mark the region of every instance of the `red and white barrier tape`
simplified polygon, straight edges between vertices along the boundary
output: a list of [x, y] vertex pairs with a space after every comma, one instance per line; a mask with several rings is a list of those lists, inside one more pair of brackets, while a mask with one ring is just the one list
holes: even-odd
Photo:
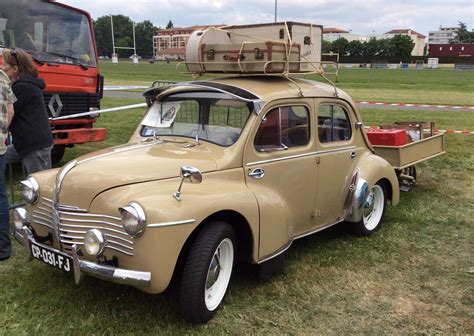
[[[474, 134], [474, 132], [472, 131], [465, 130], [461, 131], [457, 130], [434, 130], [434, 133], [448, 133], [459, 134], [463, 134], [467, 135]], [[379, 129], [379, 127], [374, 125], [372, 126], [365, 126], [366, 129]]]
[[363, 101], [357, 101], [356, 103], [364, 105], [373, 105], [394, 106], [410, 107], [429, 108], [450, 109], [454, 109], [473, 110], [474, 112], [474, 106], [465, 106], [443, 105], [437, 105], [421, 104], [399, 103], [378, 102], [374, 102], [370, 101], [371, 102]]

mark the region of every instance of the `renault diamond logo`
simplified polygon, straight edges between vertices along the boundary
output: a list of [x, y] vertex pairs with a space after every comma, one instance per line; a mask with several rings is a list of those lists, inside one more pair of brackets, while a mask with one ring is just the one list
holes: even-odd
[[58, 94], [54, 94], [51, 98], [48, 105], [50, 111], [53, 117], [58, 117], [60, 114], [63, 107], [63, 105]]

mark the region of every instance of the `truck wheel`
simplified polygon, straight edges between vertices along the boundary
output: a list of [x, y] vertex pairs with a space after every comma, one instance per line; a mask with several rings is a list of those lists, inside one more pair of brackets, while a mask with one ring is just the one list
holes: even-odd
[[206, 322], [212, 318], [218, 309], [227, 291], [233, 268], [236, 253], [235, 252], [236, 240], [234, 231], [231, 225], [225, 222], [213, 222], [204, 227], [193, 242], [191, 246], [184, 264], [180, 290], [180, 308], [183, 315], [186, 320], [193, 323], [202, 323]]
[[363, 208], [363, 215], [361, 221], [353, 224], [354, 232], [358, 235], [363, 236], [367, 236], [371, 234], [378, 229], [381, 225], [385, 214], [387, 198], [387, 192], [385, 187], [383, 183], [378, 182], [371, 189], [365, 201]]
[[56, 145], [52, 148], [51, 153], [51, 157], [52, 165], [55, 165], [59, 163], [62, 159], [64, 155], [65, 150], [65, 146], [63, 145]]

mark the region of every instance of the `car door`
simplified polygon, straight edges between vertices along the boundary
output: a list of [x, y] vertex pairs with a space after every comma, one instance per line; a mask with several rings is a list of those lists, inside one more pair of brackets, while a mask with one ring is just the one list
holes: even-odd
[[312, 218], [315, 199], [315, 188], [317, 176], [315, 158], [315, 137], [311, 130], [311, 124], [315, 122], [312, 99], [299, 99], [295, 101], [288, 101], [272, 107], [261, 113], [257, 122], [249, 137], [244, 156], [244, 167], [246, 171], [246, 183], [258, 201], [260, 217], [260, 229], [259, 256], [261, 260], [275, 253], [289, 244], [292, 236], [299, 234], [310, 227]]
[[355, 141], [354, 116], [350, 106], [339, 100], [319, 100], [317, 103], [317, 121], [318, 135], [317, 148], [318, 176], [317, 193], [315, 210], [317, 214], [318, 221], [318, 225], [322, 226], [333, 224], [343, 219], [344, 211], [343, 207], [348, 191], [353, 172], [360, 157], [362, 152], [362, 148], [357, 146]]

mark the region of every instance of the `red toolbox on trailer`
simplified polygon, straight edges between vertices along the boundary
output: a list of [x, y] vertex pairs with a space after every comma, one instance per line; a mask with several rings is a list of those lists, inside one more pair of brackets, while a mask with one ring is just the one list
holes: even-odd
[[401, 146], [407, 144], [407, 134], [405, 129], [385, 129], [371, 128], [366, 130], [369, 140], [373, 145], [392, 146]]

